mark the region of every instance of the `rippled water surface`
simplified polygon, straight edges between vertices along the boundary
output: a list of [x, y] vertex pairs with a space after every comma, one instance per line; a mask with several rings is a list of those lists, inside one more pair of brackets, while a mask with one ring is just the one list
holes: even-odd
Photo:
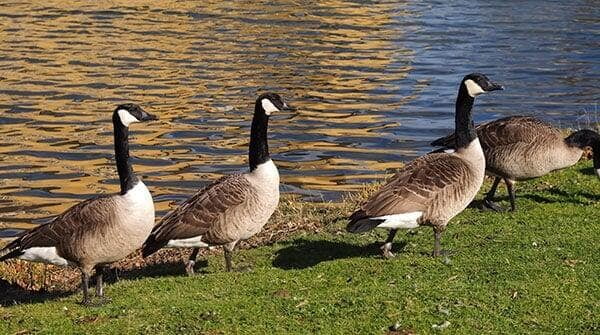
[[275, 115], [270, 124], [270, 148], [281, 172], [284, 192], [297, 193], [310, 200], [337, 199], [345, 191], [351, 191], [429, 150], [426, 143], [453, 128], [453, 106], [458, 82], [464, 74], [479, 70], [508, 88], [477, 100], [475, 120], [482, 121], [513, 114], [535, 115], [561, 126], [581, 126], [598, 119], [597, 103], [600, 92], [600, 10], [596, 1], [506, 1], [401, 2], [397, 1], [105, 1], [62, 1], [54, 0], [23, 2], [7, 0], [0, 2], [0, 229], [0, 236], [8, 236], [46, 220], [80, 200], [98, 193], [115, 192], [118, 188], [113, 161], [111, 112], [118, 103], [134, 101], [161, 117], [161, 122], [134, 125], [132, 144], [135, 168], [151, 189], [161, 212], [217, 177], [245, 168], [251, 112], [257, 94], [270, 90], [278, 92], [299, 108], [298, 113]]

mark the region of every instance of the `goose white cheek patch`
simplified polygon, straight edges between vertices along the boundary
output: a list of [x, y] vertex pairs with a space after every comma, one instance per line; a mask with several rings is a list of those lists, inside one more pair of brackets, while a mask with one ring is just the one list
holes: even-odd
[[269, 99], [263, 99], [261, 102], [263, 110], [264, 110], [267, 115], [271, 115], [271, 113], [276, 112], [280, 111], [279, 110]]
[[600, 167], [599, 169], [595, 169], [596, 176], [597, 175], [600, 179]]
[[119, 109], [118, 112], [119, 117], [122, 124], [126, 127], [130, 126], [128, 125], [135, 122], [139, 122], [139, 120], [128, 112], [127, 110], [123, 109]]
[[465, 81], [465, 84], [467, 88], [468, 94], [472, 97], [474, 97], [485, 92], [478, 84], [473, 81], [473, 80], [470, 79]]

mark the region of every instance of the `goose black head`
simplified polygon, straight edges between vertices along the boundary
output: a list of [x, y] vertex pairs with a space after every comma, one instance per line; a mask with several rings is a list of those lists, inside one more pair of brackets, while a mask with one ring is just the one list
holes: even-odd
[[504, 90], [503, 86], [502, 86], [491, 81], [488, 77], [483, 74], [479, 73], [471, 73], [463, 78], [462, 84], [466, 87], [467, 92], [469, 96], [474, 97], [480, 94], [485, 93], [496, 90]]
[[296, 109], [288, 105], [278, 94], [269, 92], [270, 93], [265, 93], [260, 95], [257, 99], [256, 104], [256, 111], [260, 111], [264, 112], [269, 117], [273, 112], [277, 112], [283, 110], [291, 111]]
[[139, 105], [131, 103], [118, 105], [113, 115], [113, 120], [117, 119], [123, 126], [128, 127], [132, 123], [137, 122], [141, 122], [154, 120], [158, 120], [158, 117], [143, 110]]
[[587, 129], [583, 129], [576, 132], [568, 136], [565, 141], [568, 145], [576, 147], [583, 149], [587, 147], [591, 147], [593, 155], [593, 164], [596, 175], [600, 178], [600, 134], [592, 130]]

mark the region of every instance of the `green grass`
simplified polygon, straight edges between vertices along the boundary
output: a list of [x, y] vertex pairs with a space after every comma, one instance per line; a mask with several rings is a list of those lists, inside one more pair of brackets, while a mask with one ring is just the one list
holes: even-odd
[[[208, 265], [200, 275], [190, 278], [183, 276], [181, 264], [151, 268], [143, 275], [108, 285], [107, 293], [114, 301], [102, 307], [84, 308], [76, 304], [81, 298], [80, 293], [60, 298], [0, 308], [0, 334], [10, 334], [28, 331], [32, 333], [202, 333], [211, 334], [248, 333], [325, 333], [342, 334], [355, 333], [384, 334], [392, 324], [400, 324], [397, 333], [596, 333], [600, 331], [600, 239], [600, 183], [592, 173], [589, 162], [584, 162], [570, 169], [517, 185], [517, 213], [492, 213], [469, 209], [452, 220], [442, 238], [442, 247], [450, 250], [450, 256], [434, 259], [429, 256], [433, 245], [432, 229], [422, 228], [410, 233], [398, 233], [394, 247], [397, 257], [386, 261], [379, 256], [379, 246], [385, 235], [384, 230], [355, 236], [344, 232], [344, 222], [322, 213], [328, 220], [317, 233], [299, 232], [284, 240], [271, 245], [240, 251], [235, 255], [237, 265], [252, 264], [251, 272], [224, 273], [222, 255], [208, 255]], [[305, 221], [322, 220], [317, 209]], [[501, 186], [502, 205], [507, 206], [504, 190]], [[449, 322], [442, 331], [433, 327]]]

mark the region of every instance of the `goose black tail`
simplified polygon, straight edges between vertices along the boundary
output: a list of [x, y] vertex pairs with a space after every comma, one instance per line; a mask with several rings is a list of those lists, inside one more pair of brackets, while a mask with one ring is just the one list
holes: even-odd
[[17, 257], [23, 254], [17, 239], [17, 241], [12, 242], [2, 249], [0, 251], [0, 262], [13, 258]]
[[358, 210], [349, 217], [350, 221], [346, 227], [346, 231], [353, 233], [362, 233], [373, 229], [383, 222], [385, 220], [374, 219], [370, 218], [363, 210]]
[[149, 237], [144, 244], [142, 248], [142, 254], [143, 258], [145, 258], [151, 255], [163, 247], [165, 243], [160, 243], [160, 242], [156, 240], [154, 235], [150, 235]]

